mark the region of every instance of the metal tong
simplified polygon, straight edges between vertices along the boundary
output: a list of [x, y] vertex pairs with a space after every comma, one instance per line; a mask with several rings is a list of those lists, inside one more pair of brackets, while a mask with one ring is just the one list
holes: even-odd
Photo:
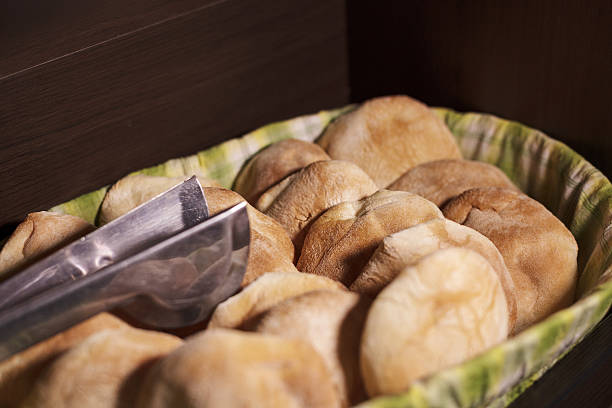
[[0, 285], [0, 361], [5, 358], [70, 327], [98, 313], [121, 306], [124, 311], [144, 324], [164, 328], [182, 327], [196, 323], [206, 318], [217, 304], [238, 291], [246, 269], [249, 245], [249, 222], [244, 202], [208, 219], [208, 210], [202, 189], [197, 179], [193, 177], [35, 264]]

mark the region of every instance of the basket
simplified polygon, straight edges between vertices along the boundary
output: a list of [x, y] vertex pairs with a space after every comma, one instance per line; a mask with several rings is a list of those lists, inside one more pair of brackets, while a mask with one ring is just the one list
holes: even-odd
[[[556, 313], [512, 338], [463, 363], [416, 382], [402, 394], [372, 399], [359, 405], [363, 407], [455, 407], [506, 406], [583, 338], [604, 317], [612, 302], [612, 242], [612, 186], [608, 179], [583, 158], [565, 145], [531, 128], [487, 114], [461, 113], [438, 107], [434, 112], [443, 119], [455, 136], [465, 158], [488, 162], [501, 168], [522, 191], [543, 204], [571, 230], [579, 244], [578, 265], [580, 273], [576, 302], [570, 307]], [[312, 142], [333, 119], [355, 106], [340, 108], [264, 126], [242, 137], [233, 139], [191, 156], [177, 159], [137, 172], [151, 175], [184, 176], [195, 174], [214, 179], [229, 189], [241, 167], [250, 156], [271, 143], [290, 137]], [[51, 210], [79, 216], [91, 222], [95, 221], [106, 187], [55, 207]]]

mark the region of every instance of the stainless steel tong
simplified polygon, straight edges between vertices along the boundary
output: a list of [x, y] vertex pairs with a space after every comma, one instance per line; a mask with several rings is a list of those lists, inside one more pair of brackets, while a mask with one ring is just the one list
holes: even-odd
[[124, 311], [145, 324], [162, 328], [183, 327], [205, 319], [217, 305], [238, 290], [246, 269], [249, 245], [249, 222], [244, 202], [208, 219], [208, 210], [202, 189], [197, 179], [193, 177], [37, 263], [0, 285], [0, 361], [5, 358], [76, 324], [100, 312], [121, 306]]

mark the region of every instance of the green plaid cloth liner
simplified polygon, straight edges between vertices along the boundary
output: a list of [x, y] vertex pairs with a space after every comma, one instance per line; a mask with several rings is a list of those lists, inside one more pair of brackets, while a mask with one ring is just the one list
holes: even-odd
[[[435, 112], [444, 120], [455, 136], [465, 158], [483, 161], [498, 166], [525, 192], [542, 203], [565, 223], [577, 239], [579, 246], [579, 299], [574, 305], [555, 314], [505, 342], [464, 363], [442, 371], [415, 383], [405, 393], [370, 400], [360, 405], [364, 407], [469, 407], [490, 406], [499, 407], [507, 405], [577, 343], [602, 319], [612, 302], [612, 250], [612, 185], [601, 173], [574, 151], [534, 129], [489, 115], [472, 113], [463, 114], [437, 107]], [[331, 120], [355, 107], [350, 105], [341, 109], [326, 111], [264, 126], [240, 138], [233, 139], [191, 156], [172, 160], [138, 172], [151, 175], [184, 176], [195, 174], [214, 179], [229, 189], [241, 167], [250, 156], [271, 143], [288, 138], [314, 141]], [[53, 211], [77, 215], [93, 223], [107, 188], [103, 188], [53, 208]]]

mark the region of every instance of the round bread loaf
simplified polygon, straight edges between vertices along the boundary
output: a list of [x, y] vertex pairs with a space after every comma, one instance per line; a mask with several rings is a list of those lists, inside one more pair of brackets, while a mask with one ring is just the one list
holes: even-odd
[[344, 406], [351, 406], [364, 400], [366, 396], [359, 371], [359, 351], [361, 334], [370, 302], [366, 298], [347, 291], [327, 290], [316, 290], [294, 297], [276, 305], [267, 311], [258, 325], [256, 331], [292, 339], [299, 339], [309, 342], [323, 358], [331, 374]]
[[543, 319], [552, 313], [570, 305], [574, 298], [577, 279], [577, 244], [571, 232], [550, 212], [541, 204], [527, 196], [512, 190], [490, 187], [469, 190], [449, 201], [443, 210], [445, 217], [479, 231], [494, 243], [502, 255], [515, 285], [517, 296], [517, 320], [514, 331], [519, 332], [530, 325]]
[[25, 220], [19, 225], [3, 247], [0, 253], [0, 276], [6, 276], [10, 275], [27, 264], [36, 260], [54, 250], [59, 248], [92, 231], [94, 227], [84, 220], [76, 216], [60, 214], [52, 212], [43, 211], [28, 214]]
[[296, 139], [287, 139], [275, 143], [258, 152], [241, 170], [234, 183], [234, 190], [243, 196], [250, 204], [255, 205], [260, 196], [269, 188], [290, 174], [301, 169], [311, 163], [323, 160], [330, 160], [330, 158], [320, 146], [316, 144]]
[[38, 407], [52, 407], [125, 408], [134, 407], [142, 378], [152, 362], [178, 347], [183, 342], [179, 338], [163, 333], [136, 329], [127, 326], [123, 328], [98, 332], [64, 353], [51, 363], [37, 381], [24, 403], [23, 408]]
[[246, 287], [239, 293], [229, 298], [217, 306], [209, 321], [208, 328], [239, 328], [244, 329], [254, 327], [263, 313], [277, 304], [289, 298], [312, 291], [324, 289], [346, 291], [347, 289], [340, 283], [326, 277], [310, 274], [290, 272], [270, 272], [261, 276]]
[[[248, 204], [247, 210], [250, 226], [250, 245], [247, 268], [242, 284], [243, 288], [264, 273], [277, 271], [290, 272], [298, 272], [293, 264], [294, 248], [292, 243], [284, 228], [280, 224]], [[212, 187], [203, 189], [208, 203], [211, 216], [223, 211], [244, 200], [240, 195], [230, 190]]]
[[385, 236], [429, 220], [443, 217], [437, 206], [422, 197], [406, 192], [382, 190], [359, 201], [347, 201], [330, 208], [313, 223], [306, 237], [297, 265], [298, 270], [326, 276], [339, 281], [346, 285], [350, 285], [358, 275], [376, 248]]
[[[247, 209], [250, 226], [250, 246], [247, 269], [241, 285], [245, 286], [263, 273], [274, 271], [291, 271], [298, 272], [293, 264], [294, 250], [293, 245], [283, 227], [273, 220], [249, 205]], [[106, 211], [105, 220], [109, 220], [120, 216], [137, 206], [182, 181], [183, 179], [145, 176], [141, 177], [133, 176], [128, 176], [115, 184], [107, 194], [102, 204], [102, 209]], [[211, 217], [245, 200], [238, 194], [228, 189], [213, 187], [203, 187], [204, 192]]]
[[420, 164], [410, 169], [386, 188], [390, 190], [408, 191], [422, 196], [440, 206], [444, 204], [451, 198], [469, 189], [480, 187], [499, 187], [511, 189], [518, 191], [518, 189], [500, 169], [492, 165], [482, 162], [459, 159], [445, 159]]
[[[115, 183], [107, 192], [100, 207], [99, 220], [100, 225], [106, 224], [160, 194], [179, 184], [189, 177], [175, 177], [153, 176], [141, 174], [136, 174], [124, 177]], [[203, 187], [221, 187], [217, 181], [200, 177], [196, 177]]]
[[[41, 373], [55, 358], [98, 331], [126, 327], [123, 321], [107, 313], [102, 313], [91, 318], [0, 362], [0, 407], [21, 406], [22, 400], [30, 393], [34, 383]], [[49, 252], [62, 246], [94, 229], [92, 225], [78, 217], [50, 212], [30, 213], [9, 239], [0, 254], [0, 273], [14, 271], [26, 263], [37, 259]]]
[[409, 169], [424, 162], [447, 158], [461, 158], [461, 154], [453, 136], [445, 125], [426, 105], [406, 96], [392, 96], [372, 99], [366, 102], [357, 109], [338, 118], [329, 126], [317, 142], [334, 160], [347, 160], [355, 163], [360, 167], [375, 181], [379, 188], [384, 188]]
[[[258, 277], [266, 273], [276, 271], [297, 273], [298, 271], [293, 263], [293, 246], [285, 230], [277, 223], [272, 219], [259, 212], [250, 217], [251, 227], [251, 238], [247, 268], [241, 286], [244, 287], [252, 282]], [[252, 212], [258, 211], [251, 207]]]
[[440, 249], [455, 247], [461, 247], [476, 251], [488, 261], [496, 272], [501, 282], [508, 305], [509, 319], [509, 332], [512, 331], [517, 315], [516, 289], [504, 262], [502, 255], [490, 240], [475, 230], [446, 219], [436, 219], [422, 223], [385, 237], [357, 278], [350, 287], [351, 290], [368, 295], [373, 298], [405, 268], [418, 262], [424, 257]]
[[279, 182], [267, 189], [258, 199], [255, 206], [259, 211], [265, 212], [274, 201], [277, 197], [295, 178], [298, 174], [298, 171], [289, 175], [283, 179]]
[[372, 194], [377, 190], [376, 184], [358, 167], [353, 163], [335, 160], [312, 163], [298, 172], [291, 182], [281, 191], [265, 213], [279, 222], [289, 234], [295, 246], [296, 255], [300, 253], [305, 234], [310, 224], [323, 212], [334, 205], [346, 201], [357, 200]]
[[506, 299], [498, 277], [489, 263], [476, 252], [462, 248], [450, 248], [437, 251], [402, 271], [375, 299], [368, 314], [362, 338], [360, 361], [363, 379], [370, 397], [400, 392], [407, 389], [413, 381], [465, 360], [504, 340], [508, 333], [508, 315]]
[[277, 407], [281, 408], [316, 407], [340, 407], [340, 401], [322, 357], [308, 343], [298, 340], [291, 340], [275, 336], [221, 329], [211, 329], [192, 337], [181, 347], [156, 364], [143, 386], [137, 406], [141, 408], [241, 407]]
[[45, 368], [58, 357], [92, 335], [103, 330], [122, 328], [127, 326], [123, 321], [107, 313], [102, 313], [54, 336], [0, 362], [0, 407], [14, 407], [21, 406], [23, 399], [30, 394], [36, 381]]

